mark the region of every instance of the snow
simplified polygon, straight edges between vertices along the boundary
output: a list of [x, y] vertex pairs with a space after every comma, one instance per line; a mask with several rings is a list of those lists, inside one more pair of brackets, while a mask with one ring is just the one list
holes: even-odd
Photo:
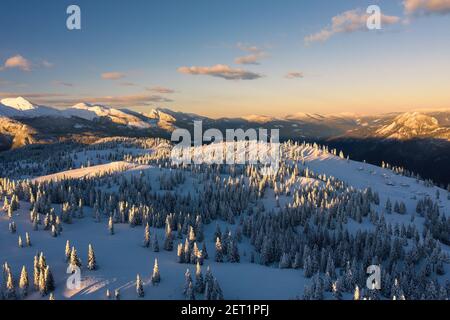
[[440, 129], [439, 123], [437, 119], [431, 116], [427, 115], [417, 112], [407, 112], [396, 117], [391, 124], [389, 124], [380, 128], [376, 131], [376, 134], [387, 138], [398, 139], [403, 139], [407, 138], [424, 136], [433, 134]]
[[[136, 299], [135, 286], [136, 275], [140, 274], [144, 283], [145, 299], [183, 299], [184, 272], [189, 268], [193, 276], [195, 272], [195, 265], [177, 263], [176, 250], [168, 253], [162, 249], [164, 230], [151, 228], [151, 235], [157, 233], [161, 251], [156, 253], [151, 249], [141, 247], [145, 228], [141, 226], [132, 228], [127, 224], [115, 224], [115, 235], [109, 235], [105, 218], [99, 223], [94, 223], [92, 217], [92, 208], [84, 207], [85, 219], [74, 219], [74, 224], [64, 224], [62, 234], [54, 239], [46, 230], [33, 231], [29, 218], [29, 204], [21, 201], [21, 207], [13, 218], [17, 225], [17, 234], [11, 234], [7, 232], [9, 221], [2, 210], [0, 213], [0, 263], [8, 261], [17, 280], [22, 264], [26, 266], [31, 279], [34, 255], [38, 252], [43, 251], [52, 270], [56, 283], [55, 299], [106, 299], [106, 290], [121, 289], [121, 299]], [[408, 214], [402, 215], [393, 213], [384, 215], [388, 222], [408, 224], [417, 202], [413, 197], [421, 198], [427, 195], [438, 202], [444, 212], [449, 212], [450, 202], [446, 196], [446, 191], [435, 187], [428, 187], [414, 179], [394, 174], [391, 170], [364, 163], [343, 159], [309, 145], [300, 145], [296, 148], [302, 156], [305, 166], [317, 174], [325, 174], [346, 182], [351, 186], [358, 189], [371, 188], [379, 193], [381, 202], [376, 211], [381, 212], [388, 197], [392, 202], [403, 201], [406, 205]], [[213, 261], [214, 251], [213, 235], [216, 225], [216, 220], [205, 226], [205, 238], [209, 257], [202, 268], [204, 274], [209, 265], [214, 275], [219, 281], [226, 299], [290, 299], [302, 296], [304, 287], [312, 280], [304, 278], [303, 269], [280, 269], [275, 266], [266, 266], [250, 263], [250, 254], [253, 248], [246, 237], [239, 245], [241, 263], [217, 263]], [[37, 177], [34, 181], [52, 181], [67, 178], [77, 179], [113, 174], [129, 176], [144, 173], [154, 190], [158, 190], [160, 175], [172, 170], [119, 161], [89, 167], [70, 170], [47, 176]], [[64, 260], [64, 250], [67, 239], [76, 247], [79, 255], [85, 266], [88, 245], [93, 244], [99, 268], [96, 272], [82, 268], [82, 287], [78, 290], [68, 290], [65, 285], [67, 264]], [[172, 192], [179, 195], [198, 192], [201, 197], [201, 187], [199, 177], [193, 174], [188, 176], [184, 183], [175, 187]], [[89, 160], [96, 159], [98, 155], [107, 155], [112, 149], [76, 152], [77, 165]], [[298, 177], [294, 184], [294, 188], [304, 188], [308, 186], [321, 186], [325, 182], [312, 178]], [[152, 286], [150, 279], [155, 258], [158, 259], [162, 280], [158, 286]], [[366, 219], [361, 225], [351, 219], [346, 227], [351, 232], [375, 228]], [[269, 188], [262, 201], [268, 212], [276, 209], [273, 190]], [[18, 248], [16, 238], [20, 235], [24, 238], [25, 232], [30, 233], [33, 247]], [[222, 221], [217, 221], [223, 231], [227, 226], [233, 233], [237, 225], [231, 225]], [[421, 233], [423, 226], [423, 218], [417, 216], [414, 222]], [[153, 150], [130, 149], [126, 151], [136, 155]], [[281, 207], [290, 202], [290, 198], [283, 195], [279, 198]], [[205, 153], [211, 148], [218, 148], [215, 144], [202, 147]], [[27, 299], [42, 299], [37, 293], [33, 293]], [[439, 200], [435, 199], [436, 189], [442, 194]], [[442, 246], [445, 251], [450, 252], [448, 246]], [[55, 207], [55, 211], [60, 211], [60, 207]], [[301, 160], [296, 163], [301, 167]]]
[[2, 99], [0, 102], [4, 105], [13, 108], [17, 110], [23, 111], [36, 109], [37, 107], [33, 105], [33, 104], [21, 97], [17, 97], [19, 98], [10, 98]]
[[100, 117], [105, 117], [109, 118], [113, 122], [119, 124], [125, 125], [133, 128], [146, 129], [151, 127], [151, 125], [135, 116], [126, 113], [117, 109], [106, 106], [97, 105], [93, 105], [86, 103], [79, 103], [70, 108], [63, 110], [62, 114], [67, 117], [76, 117], [91, 121]]
[[[136, 275], [140, 274], [144, 283], [145, 299], [158, 300], [184, 299], [182, 292], [184, 281], [184, 273], [188, 267], [195, 276], [195, 265], [177, 263], [176, 250], [169, 252], [162, 250], [156, 254], [152, 249], [142, 247], [144, 227], [131, 228], [127, 225], [115, 224], [115, 235], [108, 234], [107, 219], [98, 224], [91, 221], [89, 208], [85, 208], [86, 218], [75, 220], [74, 224], [64, 226], [61, 236], [54, 238], [46, 231], [33, 231], [28, 218], [28, 203], [21, 203], [21, 207], [14, 219], [17, 225], [17, 234], [0, 232], [0, 244], [1, 260], [9, 263], [14, 272], [14, 278], [18, 280], [20, 269], [25, 265], [32, 281], [33, 259], [36, 252], [43, 251], [54, 276], [56, 288], [55, 299], [73, 299], [77, 300], [106, 299], [107, 288], [113, 293], [115, 289], [120, 289], [122, 299], [136, 299], [135, 286]], [[208, 266], [210, 266], [214, 276], [219, 280], [226, 299], [289, 299], [301, 296], [304, 284], [308, 281], [302, 277], [303, 270], [288, 270], [262, 266], [250, 263], [250, 245], [244, 241], [240, 246], [241, 256], [241, 263], [236, 264], [226, 263], [217, 263], [213, 261], [214, 249], [213, 235], [215, 228], [215, 222], [205, 227], [205, 237], [210, 258], [206, 260], [202, 270], [204, 275]], [[65, 283], [70, 275], [66, 274], [67, 266], [64, 260], [64, 251], [67, 239], [75, 247], [83, 264], [87, 262], [87, 251], [89, 243], [93, 245], [99, 269], [93, 272], [82, 267], [82, 282], [80, 290], [68, 290]], [[152, 286], [150, 279], [155, 258], [157, 257], [161, 274], [161, 282], [157, 287]], [[24, 236], [26, 231], [31, 235], [32, 247], [18, 248], [17, 243], [18, 234]], [[0, 213], [0, 230], [7, 230], [9, 221], [4, 215]], [[151, 234], [157, 233], [160, 246], [163, 242], [164, 230], [151, 228]], [[33, 293], [27, 299], [40, 299], [39, 294]], [[227, 224], [221, 222], [222, 231]], [[231, 231], [236, 226], [228, 225]], [[247, 257], [242, 255], [247, 249]]]
[[142, 166], [122, 161], [95, 166], [65, 171], [50, 175], [40, 177], [33, 179], [33, 181], [40, 182], [53, 181], [57, 181], [65, 179], [76, 179], [92, 177], [98, 177], [103, 175], [126, 171], [145, 169], [149, 166]]

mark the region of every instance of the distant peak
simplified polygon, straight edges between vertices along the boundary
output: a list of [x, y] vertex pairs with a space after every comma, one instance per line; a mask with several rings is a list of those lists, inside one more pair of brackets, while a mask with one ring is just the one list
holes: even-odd
[[24, 98], [22, 97], [18, 97], [16, 98], [10, 98], [2, 99], [0, 102], [4, 105], [8, 107], [23, 111], [36, 109], [36, 106]]

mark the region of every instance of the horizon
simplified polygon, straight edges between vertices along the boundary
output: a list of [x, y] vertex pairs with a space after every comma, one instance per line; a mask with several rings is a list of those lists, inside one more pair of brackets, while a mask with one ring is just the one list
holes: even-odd
[[[121, 106], [114, 107], [98, 103], [91, 103], [88, 101], [80, 101], [71, 106], [63, 107], [59, 107], [47, 105], [42, 105], [34, 103], [33, 101], [21, 96], [8, 96], [6, 97], [0, 97], [0, 105], [3, 100], [11, 99], [14, 100], [23, 99], [27, 102], [33, 104], [34, 106], [52, 108], [62, 111], [83, 104], [90, 106], [96, 106], [121, 110], [129, 110], [143, 114], [146, 114], [156, 110], [157, 111], [167, 112], [168, 111], [175, 113], [189, 114], [204, 117], [215, 120], [226, 119], [242, 119], [251, 121], [252, 117], [266, 118], [270, 120], [296, 120], [295, 117], [300, 115], [309, 116], [313, 116], [315, 115], [328, 117], [337, 116], [352, 118], [377, 117], [375, 116], [398, 115], [407, 113], [410, 114], [415, 113], [424, 114], [434, 112], [449, 112], [450, 108], [435, 108], [413, 109], [402, 111], [392, 111], [368, 113], [346, 112], [324, 113], [318, 113], [300, 112], [293, 114], [286, 114], [279, 116], [275, 116], [260, 114], [245, 114], [238, 116], [209, 116], [204, 114], [188, 112], [177, 110], [169, 106], [167, 107], [160, 107], [156, 106], [144, 111], [137, 111], [130, 107], [125, 106], [121, 107]], [[255, 119], [257, 123], [259, 119]]]
[[[447, 57], [450, 53], [450, 4], [445, 0], [439, 0], [436, 5], [421, 5], [412, 0], [376, 1], [381, 10], [381, 30], [365, 30], [366, 8], [371, 5], [370, 1], [349, 1], [329, 4], [322, 1], [308, 3], [286, 0], [281, 7], [268, 0], [260, 1], [248, 0], [237, 10], [232, 3], [199, 1], [194, 5], [176, 1], [134, 1], [121, 11], [120, 1], [76, 1], [81, 10], [81, 30], [68, 30], [66, 26], [68, 1], [47, 1], [30, 10], [28, 2], [4, 0], [0, 7], [10, 14], [1, 21], [0, 36], [4, 40], [0, 49], [0, 98], [22, 96], [37, 104], [61, 108], [71, 106], [81, 101], [148, 113], [152, 108], [164, 108], [216, 118], [233, 118], [254, 115], [280, 118], [299, 113], [335, 114], [350, 113], [369, 115], [425, 109], [445, 109], [450, 107], [450, 93], [447, 89], [450, 62]], [[220, 11], [220, 15], [210, 14]]]

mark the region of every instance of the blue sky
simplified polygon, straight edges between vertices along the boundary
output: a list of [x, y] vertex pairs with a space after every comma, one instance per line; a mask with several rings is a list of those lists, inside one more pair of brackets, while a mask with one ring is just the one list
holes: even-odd
[[[334, 113], [341, 112], [357, 112], [362, 113], [400, 111], [416, 108], [450, 107], [449, 79], [450, 61], [450, 4], [448, 0], [438, 0], [440, 7], [428, 0], [386, 1], [352, 1], [249, 0], [237, 1], [211, 0], [131, 0], [126, 2], [118, 0], [73, 1], [51, 0], [41, 1], [1, 0], [0, 8], [0, 97], [22, 95], [35, 102], [63, 107], [82, 101], [134, 108], [142, 112], [158, 106], [213, 116], [230, 116], [261, 114], [278, 116], [300, 112]], [[364, 16], [366, 7], [373, 4], [379, 5], [386, 20], [381, 31], [369, 31], [361, 27], [358, 17]], [[66, 7], [71, 4], [80, 5], [82, 15], [82, 31], [69, 31], [66, 27]], [[332, 17], [347, 17], [345, 22], [354, 26], [354, 30], [344, 32], [332, 24]], [[306, 43], [305, 39], [324, 30], [331, 34], [328, 38]], [[243, 56], [258, 64], [238, 63]]]

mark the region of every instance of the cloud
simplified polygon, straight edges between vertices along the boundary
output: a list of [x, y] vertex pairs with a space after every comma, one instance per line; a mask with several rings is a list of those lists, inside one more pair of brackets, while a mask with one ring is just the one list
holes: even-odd
[[72, 83], [61, 81], [53, 81], [52, 83], [55, 85], [59, 86], [72, 87], [75, 85]]
[[[358, 31], [363, 31], [367, 30], [367, 22], [370, 15], [366, 13], [359, 9], [353, 9], [355, 10], [350, 10], [335, 16], [331, 20], [331, 25], [322, 29], [316, 33], [309, 35], [304, 38], [305, 43], [308, 45], [314, 42], [323, 42], [327, 40], [336, 34], [343, 33], [350, 33]], [[400, 18], [396, 16], [390, 16], [381, 14], [381, 21], [382, 25], [391, 25], [396, 24], [400, 22]]]
[[450, 13], [450, 0], [404, 0], [403, 3], [405, 11], [405, 14], [410, 15], [415, 15], [442, 14], [446, 14]]
[[50, 68], [54, 66], [54, 64], [46, 60], [43, 60], [41, 64], [43, 67]]
[[255, 46], [251, 46], [245, 45], [241, 43], [238, 43], [237, 46], [240, 50], [250, 53], [251, 54], [244, 56], [235, 58], [235, 64], [252, 65], [260, 65], [259, 61], [267, 56], [265, 52], [260, 48]]
[[263, 77], [261, 74], [256, 73], [237, 68], [232, 68], [227, 65], [218, 64], [211, 67], [200, 67], [196, 66], [188, 67], [182, 67], [178, 68], [178, 72], [185, 74], [198, 75], [207, 75], [222, 78], [228, 80], [254, 80]]
[[155, 87], [147, 88], [148, 91], [157, 92], [155, 93], [164, 94], [170, 94], [175, 93], [175, 90], [169, 88], [158, 86]]
[[172, 102], [174, 101], [158, 95], [140, 94], [134, 94], [136, 95], [113, 96], [91, 97], [84, 97], [85, 101], [92, 103], [96, 103], [112, 105], [124, 105], [122, 106], [131, 105], [147, 105], [151, 103], [163, 103]]
[[27, 72], [31, 71], [31, 62], [22, 56], [20, 55], [16, 55], [9, 58], [5, 61], [4, 65], [0, 70], [7, 69], [11, 69], [16, 68]]
[[106, 72], [101, 74], [102, 79], [107, 80], [117, 80], [125, 78], [127, 76], [123, 73], [119, 72]]
[[236, 64], [251, 65], [260, 65], [259, 60], [265, 57], [265, 54], [261, 53], [263, 54], [253, 54], [241, 57], [236, 58], [235, 61]]
[[237, 46], [240, 50], [247, 52], [253, 53], [255, 54], [262, 53], [263, 51], [263, 50], [256, 46], [252, 46], [241, 43], [238, 43]]
[[131, 87], [138, 86], [138, 85], [132, 82], [124, 82], [120, 83], [120, 86], [129, 87]]
[[304, 73], [302, 72], [290, 72], [285, 75], [285, 78], [289, 79], [293, 79], [304, 78]]

